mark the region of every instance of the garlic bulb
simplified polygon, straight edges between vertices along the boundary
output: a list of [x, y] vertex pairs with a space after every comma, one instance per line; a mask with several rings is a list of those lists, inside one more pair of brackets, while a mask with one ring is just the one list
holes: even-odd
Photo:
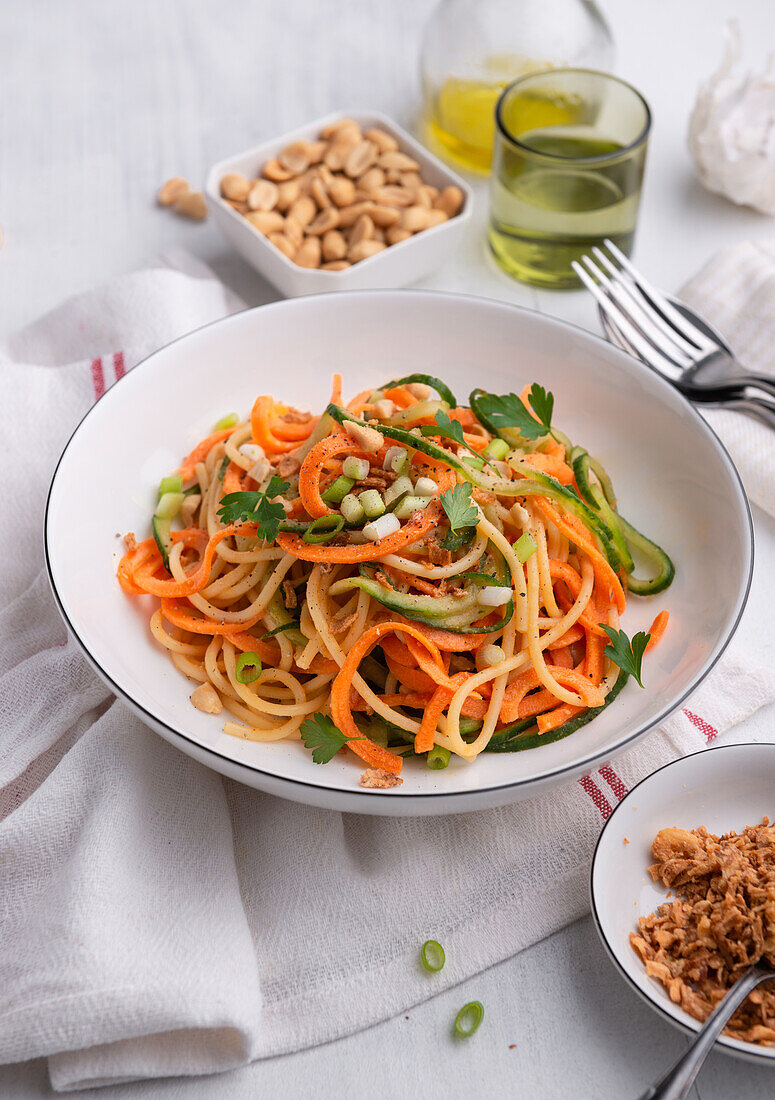
[[775, 214], [775, 69], [771, 60], [765, 73], [743, 75], [734, 72], [741, 55], [739, 27], [734, 21], [728, 25], [726, 53], [719, 68], [700, 89], [689, 124], [688, 145], [702, 182], [709, 190], [722, 194], [737, 204], [750, 206], [764, 213]]

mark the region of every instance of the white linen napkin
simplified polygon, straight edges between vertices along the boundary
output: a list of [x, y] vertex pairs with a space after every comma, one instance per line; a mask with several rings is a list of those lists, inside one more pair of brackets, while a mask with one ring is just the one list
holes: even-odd
[[[48, 1056], [52, 1086], [63, 1091], [139, 1078], [209, 1073], [339, 1037], [399, 1012], [539, 940], [586, 912], [588, 860], [602, 821], [629, 786], [667, 760], [703, 746], [775, 697], [775, 670], [758, 668], [746, 653], [731, 653], [682, 711], [617, 762], [534, 800], [501, 809], [432, 819], [382, 819], [316, 810], [241, 787], [189, 760], [143, 726], [94, 676], [57, 616], [42, 570], [41, 524], [45, 493], [57, 457], [81, 414], [101, 391], [149, 350], [240, 305], [204, 268], [186, 265], [187, 271], [159, 268], [116, 281], [100, 291], [81, 296], [0, 346], [2, 486], [0, 501], [0, 888], [0, 1063]], [[448, 964], [432, 978], [417, 966], [418, 945], [429, 936], [444, 942]]]

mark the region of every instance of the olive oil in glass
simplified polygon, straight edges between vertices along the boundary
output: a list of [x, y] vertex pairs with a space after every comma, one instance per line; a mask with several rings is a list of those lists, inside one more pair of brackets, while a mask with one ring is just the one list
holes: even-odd
[[493, 150], [495, 105], [504, 89], [517, 78], [552, 68], [574, 66], [609, 68], [613, 65], [613, 43], [607, 24], [592, 0], [440, 0], [423, 31], [420, 62], [424, 99], [424, 136], [433, 150], [456, 166], [478, 173], [489, 174]]
[[495, 259], [508, 274], [525, 282], [548, 287], [572, 287], [580, 284], [570, 264], [609, 236], [627, 255], [631, 251], [637, 218], [650, 118], [647, 105], [633, 88], [608, 75], [584, 70], [565, 70], [528, 77], [509, 86], [498, 103], [488, 242]]

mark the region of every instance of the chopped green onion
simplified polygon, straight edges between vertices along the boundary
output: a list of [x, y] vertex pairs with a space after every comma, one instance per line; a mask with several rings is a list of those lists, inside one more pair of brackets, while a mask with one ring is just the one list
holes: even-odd
[[343, 498], [349, 493], [355, 483], [352, 478], [343, 476], [338, 476], [328, 487], [322, 494], [322, 499], [328, 503], [340, 503]]
[[481, 1024], [484, 1012], [483, 1005], [477, 1001], [473, 1001], [463, 1006], [458, 1013], [455, 1019], [454, 1028], [457, 1035], [462, 1038], [471, 1037]]
[[419, 496], [428, 497], [432, 497], [438, 494], [439, 490], [439, 486], [433, 479], [426, 477], [419, 477], [415, 485], [415, 494]]
[[481, 664], [485, 667], [494, 667], [504, 662], [505, 658], [505, 653], [501, 646], [493, 644], [485, 647], [481, 650]]
[[386, 503], [386, 513], [395, 512], [403, 500], [409, 496], [409, 491], [404, 491], [398, 496], [391, 500], [390, 503]]
[[301, 537], [306, 543], [315, 545], [327, 543], [342, 531], [345, 525], [345, 518], [340, 515], [329, 515], [314, 519]]
[[218, 431], [229, 429], [235, 427], [239, 422], [239, 418], [236, 413], [232, 413], [226, 415], [217, 421], [215, 425], [215, 430]]
[[414, 487], [409, 477], [401, 474], [385, 491], [384, 496], [385, 505], [389, 505], [405, 494], [414, 492]]
[[524, 564], [536, 552], [537, 546], [533, 537], [529, 532], [525, 532], [513, 545], [515, 553], [519, 561]]
[[391, 446], [387, 451], [383, 463], [383, 468], [389, 469], [398, 474], [404, 474], [408, 468], [409, 462], [409, 453], [405, 448], [398, 446]]
[[428, 972], [437, 972], [441, 970], [445, 963], [445, 953], [441, 944], [434, 940], [428, 940], [422, 946], [420, 953], [420, 957], [422, 965]]
[[410, 518], [413, 512], [424, 509], [431, 503], [431, 498], [425, 497], [421, 497], [414, 495], [410, 495], [401, 500], [394, 513], [398, 518], [402, 520]]
[[346, 458], [343, 463], [342, 469], [345, 476], [356, 481], [362, 480], [369, 476], [370, 466], [368, 459], [355, 457], [351, 455]]
[[183, 493], [179, 491], [168, 491], [161, 496], [156, 507], [154, 515], [158, 518], [165, 519], [171, 519], [178, 514], [184, 498]]
[[483, 459], [477, 455], [470, 454], [466, 453], [466, 454], [458, 456], [465, 464], [472, 468], [480, 471], [483, 470], [485, 463]]
[[499, 438], [495, 438], [488, 444], [483, 453], [487, 458], [491, 458], [497, 460], [503, 460], [510, 451], [509, 444], [503, 439]]
[[235, 677], [238, 683], [243, 684], [249, 684], [253, 682], [261, 675], [262, 669], [262, 664], [260, 656], [254, 652], [243, 652], [237, 659], [235, 671]]
[[182, 491], [182, 478], [178, 475], [163, 477], [159, 485], [158, 496], [159, 499], [166, 494], [171, 493], [177, 493]]
[[357, 496], [352, 493], [348, 493], [342, 500], [340, 504], [341, 513], [348, 524], [357, 524], [365, 519], [365, 512]]
[[369, 519], [375, 519], [384, 514], [385, 510], [385, 503], [379, 491], [375, 489], [367, 489], [359, 495], [359, 501]]
[[427, 767], [432, 770], [441, 770], [446, 768], [449, 764], [451, 757], [451, 751], [438, 745], [435, 745], [428, 753], [426, 761]]

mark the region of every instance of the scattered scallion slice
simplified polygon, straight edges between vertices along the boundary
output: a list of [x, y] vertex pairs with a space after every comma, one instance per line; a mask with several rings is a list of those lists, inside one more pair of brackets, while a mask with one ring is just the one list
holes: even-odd
[[485, 457], [503, 461], [510, 450], [509, 444], [503, 439], [499, 438], [495, 438], [488, 444], [483, 453]]
[[409, 495], [402, 499], [395, 510], [395, 515], [401, 520], [409, 519], [413, 512], [424, 509], [431, 503], [431, 498], [413, 495]]
[[229, 429], [234, 427], [238, 424], [239, 420], [237, 413], [231, 413], [224, 416], [217, 421], [215, 425], [215, 430], [218, 431]]
[[456, 1034], [462, 1038], [467, 1038], [474, 1034], [482, 1022], [484, 1011], [483, 1005], [477, 1001], [473, 1001], [463, 1006], [458, 1013], [455, 1019], [454, 1028]]
[[345, 518], [340, 515], [329, 515], [314, 519], [302, 535], [303, 541], [309, 544], [320, 545], [328, 542], [342, 531], [345, 525]]
[[441, 746], [435, 745], [428, 753], [426, 760], [427, 767], [432, 770], [443, 770], [448, 766], [451, 758], [451, 751]]
[[365, 479], [369, 475], [370, 467], [368, 459], [350, 455], [343, 462], [342, 470], [345, 477], [358, 481]]
[[260, 656], [256, 653], [251, 651], [240, 654], [237, 660], [235, 670], [235, 677], [238, 683], [243, 684], [249, 684], [253, 682], [261, 675], [262, 669], [262, 664]]
[[525, 532], [514, 544], [513, 549], [518, 560], [523, 564], [536, 552], [537, 546], [533, 537], [529, 532]]
[[365, 512], [357, 496], [352, 493], [348, 493], [342, 500], [340, 504], [341, 513], [348, 524], [360, 524], [365, 518]]
[[353, 478], [342, 476], [338, 476], [328, 487], [322, 494], [322, 499], [327, 503], [340, 503], [343, 498], [350, 492], [355, 483]]
[[411, 479], [407, 476], [401, 474], [392, 484], [388, 486], [384, 493], [384, 501], [386, 505], [389, 505], [405, 494], [411, 494], [415, 491]]
[[162, 478], [159, 485], [158, 496], [159, 499], [166, 494], [171, 493], [177, 493], [182, 491], [182, 478], [178, 475], [171, 476]]
[[385, 501], [377, 489], [367, 489], [359, 495], [359, 501], [364, 510], [367, 517], [372, 520], [384, 514], [385, 510]]
[[434, 940], [428, 940], [422, 946], [420, 953], [421, 962], [424, 969], [430, 972], [437, 972], [441, 970], [445, 963], [445, 953], [441, 944]]
[[166, 491], [161, 496], [157, 504], [154, 514], [157, 517], [163, 519], [171, 519], [178, 514], [184, 498], [182, 492], [178, 491]]
[[462, 461], [464, 463], [471, 468], [479, 471], [483, 470], [485, 464], [484, 460], [477, 455], [469, 454], [461, 455], [457, 455]]

